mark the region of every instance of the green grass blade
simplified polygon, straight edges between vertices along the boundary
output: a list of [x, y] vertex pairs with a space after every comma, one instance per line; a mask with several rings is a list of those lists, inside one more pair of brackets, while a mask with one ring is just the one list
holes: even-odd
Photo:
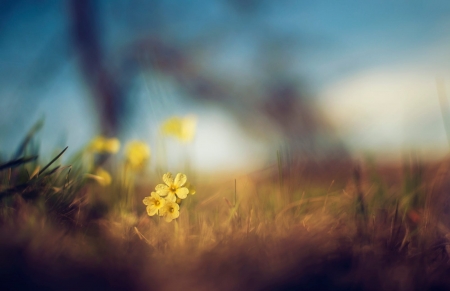
[[22, 142], [21, 143], [13, 158], [16, 159], [20, 156], [21, 156], [29, 142], [30, 142], [32, 138], [42, 127], [44, 123], [44, 118], [40, 118], [42, 119], [38, 120], [29, 131]]
[[38, 175], [40, 175], [49, 167], [65, 152], [68, 148], [68, 146], [65, 147], [63, 151], [59, 154], [51, 161], [41, 170], [40, 170]]
[[37, 156], [33, 156], [31, 157], [21, 158], [10, 161], [4, 164], [0, 165], [0, 171], [7, 169], [16, 167], [29, 162], [34, 161], [39, 157]]

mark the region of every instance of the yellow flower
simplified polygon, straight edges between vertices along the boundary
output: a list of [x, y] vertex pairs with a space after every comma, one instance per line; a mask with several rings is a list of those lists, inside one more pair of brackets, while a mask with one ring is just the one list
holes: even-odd
[[107, 186], [111, 184], [112, 180], [111, 175], [105, 170], [101, 168], [98, 168], [95, 173], [96, 174], [86, 174], [87, 177], [95, 180], [102, 186]]
[[144, 165], [150, 157], [150, 149], [147, 144], [144, 143], [140, 141], [132, 141], [127, 144], [126, 153], [126, 155], [127, 161], [130, 166], [135, 169], [138, 169], [144, 166]]
[[98, 168], [96, 172], [96, 175], [101, 179], [98, 179], [98, 181], [102, 186], [106, 186], [111, 184], [112, 180], [111, 175], [105, 170], [101, 168]]
[[162, 124], [161, 129], [162, 133], [167, 135], [171, 135], [177, 138], [183, 142], [188, 142], [192, 141], [195, 135], [196, 126], [197, 122], [197, 117], [193, 115], [189, 115], [183, 118], [176, 116], [168, 119]]
[[118, 152], [120, 148], [120, 141], [116, 138], [109, 138], [109, 139], [102, 136], [96, 136], [91, 142], [89, 146], [89, 149], [94, 152], [103, 153], [109, 153], [114, 154]]
[[157, 193], [153, 192], [151, 192], [151, 196], [147, 197], [144, 198], [143, 202], [146, 206], [147, 205], [146, 209], [149, 216], [152, 216], [156, 214], [166, 203], [165, 199], [160, 197]]
[[159, 215], [164, 217], [167, 222], [171, 222], [174, 218], [175, 219], [179, 217], [179, 205], [176, 203], [172, 201], [167, 201], [161, 210]]
[[167, 196], [166, 200], [174, 202], [176, 201], [176, 196], [181, 199], [185, 199], [190, 190], [184, 186], [187, 180], [186, 174], [178, 173], [176, 176], [174, 181], [170, 172], [163, 175], [163, 180], [166, 184], [160, 184], [155, 187], [155, 189], [160, 196]]

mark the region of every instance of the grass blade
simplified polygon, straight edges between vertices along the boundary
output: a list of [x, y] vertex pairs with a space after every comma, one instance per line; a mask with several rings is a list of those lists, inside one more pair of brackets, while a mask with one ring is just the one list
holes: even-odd
[[29, 142], [30, 142], [32, 138], [35, 134], [37, 132], [41, 129], [44, 123], [44, 119], [42, 117], [29, 131], [22, 142], [21, 143], [13, 158], [16, 159], [20, 156], [21, 156]]
[[40, 170], [38, 175], [40, 175], [49, 167], [68, 149], [68, 147], [67, 145], [61, 153], [60, 153], [51, 161], [41, 170]]
[[11, 168], [16, 167], [29, 162], [34, 161], [39, 157], [37, 156], [33, 156], [31, 157], [21, 158], [10, 161], [4, 164], [0, 165], [0, 171]]

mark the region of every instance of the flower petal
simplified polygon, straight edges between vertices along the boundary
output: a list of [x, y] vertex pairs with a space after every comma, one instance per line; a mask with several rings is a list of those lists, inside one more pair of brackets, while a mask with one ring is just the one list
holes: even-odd
[[172, 213], [168, 212], [167, 211], [164, 215], [165, 220], [168, 222], [170, 222], [175, 219], [179, 217], [179, 212], [180, 211], [176, 210]]
[[149, 205], [151, 202], [151, 197], [146, 197], [143, 199], [143, 203], [146, 205]]
[[146, 211], [147, 209], [147, 213], [150, 217], [151, 216], [155, 215], [158, 210], [159, 209], [153, 206], [147, 206]]
[[176, 210], [172, 213], [168, 213], [167, 217], [168, 216], [172, 217], [171, 218], [171, 220], [178, 218], [180, 213], [178, 212], [180, 211]]
[[175, 178], [174, 184], [177, 188], [180, 187], [181, 187], [186, 183], [187, 179], [186, 175], [181, 173], [178, 173]]
[[159, 194], [155, 192], [151, 192], [151, 197], [155, 199], [161, 199], [160, 195], [157, 195]]
[[174, 202], [176, 201], [176, 197], [174, 193], [173, 192], [169, 192], [166, 198], [167, 201]]
[[155, 188], [156, 192], [161, 196], [166, 196], [170, 191], [168, 186], [164, 184], [158, 184]]
[[157, 207], [160, 208], [164, 207], [164, 206], [166, 202], [166, 199], [159, 197], [161, 198], [157, 199], [160, 203], [161, 204]]
[[163, 175], [163, 180], [166, 184], [167, 185], [170, 187], [174, 183], [172, 175], [170, 172], [167, 173]]
[[176, 191], [177, 196], [182, 199], [185, 199], [186, 198], [188, 193], [189, 193], [189, 189], [185, 187], [181, 187], [183, 188], [178, 188]]
[[164, 217], [166, 221], [166, 222], [170, 222], [174, 219], [170, 216], [172, 215], [167, 214], [165, 215], [164, 216]]

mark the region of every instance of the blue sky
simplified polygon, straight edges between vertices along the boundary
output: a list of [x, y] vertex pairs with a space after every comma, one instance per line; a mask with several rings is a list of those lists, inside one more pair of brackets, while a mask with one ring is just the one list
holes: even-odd
[[[285, 78], [307, 84], [310, 95], [333, 124], [346, 145], [354, 152], [375, 151], [385, 152], [390, 150], [398, 153], [405, 146], [417, 146], [433, 152], [446, 150], [445, 132], [440, 120], [434, 81], [439, 76], [449, 81], [450, 49], [450, 1], [249, 1], [247, 8], [236, 5], [239, 1], [105, 1], [98, 1], [102, 43], [108, 58], [113, 63], [120, 51], [138, 39], [152, 34], [168, 40], [192, 56], [198, 67], [213, 78], [227, 84], [247, 98], [258, 100], [258, 94], [243, 94], [250, 86], [256, 92], [264, 89], [264, 84], [276, 78]], [[78, 148], [99, 131], [92, 102], [70, 45], [68, 7], [64, 1], [24, 1], [1, 6], [0, 37], [0, 140], [0, 151], [8, 151], [18, 144], [21, 135], [41, 116], [46, 116], [46, 125], [42, 134], [42, 148], [50, 148], [68, 143]], [[230, 165], [241, 167], [265, 153], [270, 155], [276, 144], [269, 141], [277, 137], [276, 128], [266, 143], [248, 137], [227, 109], [218, 105], [200, 103], [191, 98], [168, 76], [144, 73], [137, 76], [129, 96], [135, 110], [134, 116], [126, 121], [123, 139], [138, 138], [154, 143], [157, 124], [171, 115], [194, 113], [200, 116], [197, 144], [192, 145], [191, 153], [199, 158], [199, 166], [209, 170]]]

